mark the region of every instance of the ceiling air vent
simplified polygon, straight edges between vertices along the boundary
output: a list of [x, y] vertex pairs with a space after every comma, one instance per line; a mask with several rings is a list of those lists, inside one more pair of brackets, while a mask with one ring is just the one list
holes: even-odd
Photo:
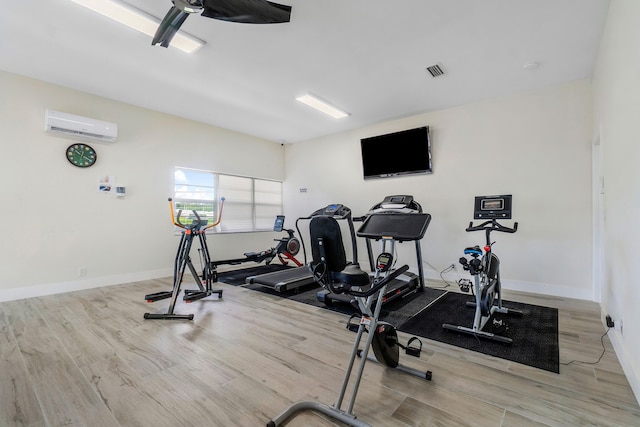
[[433, 78], [441, 76], [445, 74], [444, 70], [439, 65], [435, 64], [437, 65], [433, 65], [426, 68], [429, 73], [430, 73]]

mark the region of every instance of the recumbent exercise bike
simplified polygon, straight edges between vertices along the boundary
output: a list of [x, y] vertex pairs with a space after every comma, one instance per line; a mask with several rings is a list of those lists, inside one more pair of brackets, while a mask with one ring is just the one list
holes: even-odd
[[[378, 256], [373, 278], [359, 267], [357, 260], [347, 262], [340, 226], [337, 219], [346, 219], [349, 226], [352, 241], [355, 245], [355, 238], [350, 209], [343, 205], [328, 205], [324, 210], [324, 215], [315, 216], [311, 219], [310, 230], [313, 260], [309, 266], [316, 282], [336, 294], [346, 294], [356, 297], [362, 313], [350, 359], [347, 366], [337, 401], [333, 406], [314, 401], [301, 401], [293, 404], [275, 418], [267, 423], [267, 427], [278, 427], [301, 411], [313, 410], [354, 427], [371, 427], [359, 419], [352, 413], [359, 386], [368, 357], [369, 348], [372, 348], [378, 362], [389, 367], [414, 375], [426, 380], [431, 380], [432, 376], [431, 370], [425, 372], [398, 364], [399, 348], [403, 347], [409, 355], [419, 357], [421, 347], [399, 345], [396, 329], [391, 325], [378, 320], [383, 303], [383, 296], [389, 283], [409, 269], [407, 264], [393, 270], [393, 261], [394, 241], [408, 239], [417, 234], [423, 234], [431, 218], [429, 214], [411, 214], [412, 221], [403, 221], [401, 216], [395, 217], [408, 226], [390, 240], [390, 252], [383, 252]], [[347, 409], [343, 411], [342, 406], [355, 362], [358, 357], [362, 358], [355, 376]], [[368, 230], [371, 234], [378, 226], [378, 221], [369, 216], [359, 231]], [[368, 335], [363, 349], [358, 349], [365, 331]]]

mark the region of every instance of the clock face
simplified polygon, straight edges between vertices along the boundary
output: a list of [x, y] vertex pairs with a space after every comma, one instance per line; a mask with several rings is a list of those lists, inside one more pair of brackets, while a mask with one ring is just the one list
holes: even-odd
[[97, 155], [94, 149], [88, 145], [80, 143], [76, 144], [73, 144], [68, 147], [66, 151], [66, 155], [69, 162], [78, 167], [82, 167], [83, 168], [92, 166], [97, 160]]

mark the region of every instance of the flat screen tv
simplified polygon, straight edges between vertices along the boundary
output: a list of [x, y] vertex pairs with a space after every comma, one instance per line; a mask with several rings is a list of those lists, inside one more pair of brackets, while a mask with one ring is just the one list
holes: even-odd
[[429, 126], [361, 139], [361, 148], [364, 179], [383, 178], [413, 174], [421, 174], [432, 173], [432, 167]]

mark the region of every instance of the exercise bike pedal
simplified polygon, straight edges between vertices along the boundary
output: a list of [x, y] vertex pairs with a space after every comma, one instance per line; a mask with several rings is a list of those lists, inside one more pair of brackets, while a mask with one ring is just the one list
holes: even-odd
[[[410, 356], [417, 357], [419, 358], [421, 353], [422, 347], [422, 342], [416, 337], [412, 337], [408, 342], [405, 348], [405, 353]], [[411, 346], [414, 341], [417, 341], [418, 345], [418, 347]]]
[[154, 293], [146, 295], [145, 296], [145, 300], [150, 303], [164, 299], [171, 298], [173, 293], [171, 292], [173, 291], [163, 291], [161, 292]]
[[[358, 314], [352, 314], [348, 321], [347, 322], [346, 327], [349, 331], [353, 332], [357, 332], [360, 326], [360, 322], [361, 316]], [[352, 320], [357, 318], [358, 319], [357, 323], [352, 322]]]

